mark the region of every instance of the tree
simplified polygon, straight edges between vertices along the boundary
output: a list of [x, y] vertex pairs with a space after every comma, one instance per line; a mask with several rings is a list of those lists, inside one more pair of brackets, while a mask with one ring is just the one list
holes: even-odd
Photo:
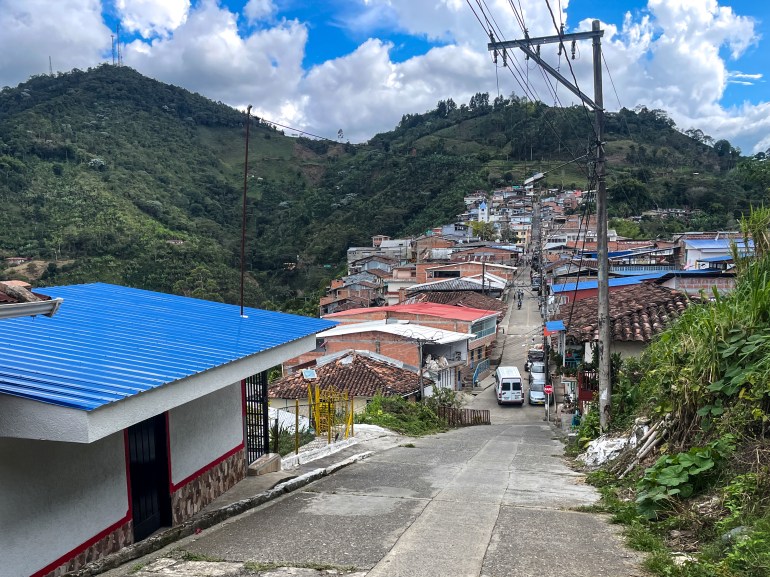
[[489, 222], [474, 221], [471, 223], [473, 235], [484, 241], [496, 240], [497, 232], [493, 224]]

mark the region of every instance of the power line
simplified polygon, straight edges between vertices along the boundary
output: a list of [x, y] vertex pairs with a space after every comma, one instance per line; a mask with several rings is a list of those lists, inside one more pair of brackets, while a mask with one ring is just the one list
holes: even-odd
[[305, 131], [286, 125], [260, 117], [253, 117], [259, 121], [264, 121], [265, 123], [277, 126], [316, 138], [318, 139], [336, 143], [339, 141]]
[[[508, 49], [503, 47], [503, 66], [509, 68], [514, 79], [527, 97], [534, 101], [542, 101], [534, 87], [530, 86], [528, 76], [521, 70], [519, 61], [513, 52], [509, 66]], [[485, 34], [488, 28], [490, 40], [494, 43], [495, 31], [500, 39], [504, 37], [493, 16], [487, 15], [488, 7], [485, 11], [486, 1], [482, 7], [482, 0], [476, 0], [477, 5], [487, 24], [484, 23], [478, 13], [469, 0], [465, 0], [481, 26], [485, 29]], [[564, 147], [568, 154], [575, 161], [577, 155], [562, 139], [552, 122], [545, 114], [541, 118], [553, 133], [560, 145]], [[510, 3], [515, 15], [526, 36], [528, 37], [523, 18], [518, 12], [515, 6]], [[550, 81], [541, 68], [546, 84], [551, 90], [556, 102], [560, 102], [558, 96], [552, 86]], [[493, 60], [497, 65], [497, 49], [493, 53]], [[570, 127], [574, 133], [576, 128], [568, 121]], [[562, 113], [566, 118], [566, 114], [562, 109]]]

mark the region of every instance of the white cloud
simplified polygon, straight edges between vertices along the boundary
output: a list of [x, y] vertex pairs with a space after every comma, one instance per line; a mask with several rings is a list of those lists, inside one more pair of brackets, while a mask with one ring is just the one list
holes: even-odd
[[248, 0], [248, 1], [243, 10], [244, 15], [246, 16], [251, 23], [270, 17], [276, 11], [276, 7], [272, 0]]
[[[360, 45], [350, 53], [306, 70], [302, 68], [306, 45], [316, 23], [280, 20], [280, 3], [275, 0], [247, 0], [240, 14], [234, 14], [219, 0], [113, 0], [126, 30], [135, 30], [141, 36], [124, 47], [124, 62], [145, 74], [242, 108], [251, 103], [257, 115], [316, 133], [334, 136], [340, 127], [352, 142], [364, 141], [376, 133], [392, 129], [405, 113], [424, 112], [450, 96], [460, 105], [476, 92], [529, 95], [548, 104], [572, 105], [577, 99], [562, 86], [553, 95], [554, 82], [517, 51], [509, 69], [495, 69], [487, 49], [488, 35], [464, 0], [349, 0], [333, 4], [340, 11], [332, 16]], [[602, 23], [605, 34], [601, 44], [610, 74], [605, 73], [604, 102], [609, 110], [640, 105], [666, 110], [680, 128], [696, 127], [717, 138], [727, 138], [748, 152], [766, 148], [770, 127], [770, 103], [727, 108], [720, 104], [729, 84], [763, 83], [763, 75], [746, 68], [739, 58], [759, 41], [754, 22], [713, 0], [649, 0], [645, 9], [627, 14], [621, 23]], [[21, 82], [31, 74], [47, 72], [49, 53], [57, 70], [90, 67], [110, 58], [110, 32], [101, 21], [102, 6], [98, 0], [0, 0], [0, 85]], [[487, 0], [482, 4], [494, 20], [498, 39], [522, 38], [524, 25], [531, 36], [554, 35], [554, 22], [569, 21], [567, 32], [590, 29], [590, 21], [575, 22], [567, 0], [549, 2], [556, 13], [552, 16], [543, 0]], [[400, 63], [394, 61], [387, 34], [396, 32], [446, 44]], [[590, 42], [578, 42], [577, 59], [569, 61], [581, 89], [593, 96]], [[565, 58], [557, 59], [555, 44], [541, 47], [542, 56], [570, 79], [572, 75]], [[258, 30], [238, 28], [240, 23], [270, 23]], [[476, 3], [471, 2], [480, 18], [485, 21]]]
[[116, 0], [115, 5], [124, 27], [131, 32], [138, 32], [143, 38], [150, 38], [156, 36], [166, 36], [181, 26], [186, 21], [190, 7], [190, 0]]
[[54, 72], [79, 68], [84, 69], [97, 64], [109, 53], [111, 45], [110, 30], [103, 24], [101, 14], [102, 7], [98, 0], [62, 0], [55, 2], [44, 0], [27, 0], [20, 2], [13, 0], [0, 0], [0, 86], [13, 86], [28, 79], [31, 75], [49, 73], [49, 55]]
[[354, 142], [368, 139], [375, 133], [393, 129], [405, 113], [422, 112], [434, 108], [438, 100], [450, 97], [462, 102], [489, 83], [488, 57], [463, 46], [450, 46], [431, 49], [426, 55], [413, 58], [402, 63], [393, 63], [390, 58], [391, 45], [371, 38], [348, 56], [323, 63], [310, 71], [302, 85], [303, 92], [309, 96], [302, 120], [312, 126], [316, 126], [328, 134], [334, 134], [341, 127], [347, 138]]
[[148, 43], [137, 40], [125, 47], [124, 54], [125, 63], [152, 77], [181, 86], [235, 106], [253, 105], [256, 110], [277, 112], [286, 103], [297, 95], [296, 88], [303, 75], [301, 64], [307, 37], [306, 27], [295, 21], [282, 22], [271, 28], [254, 32], [245, 37], [239, 35], [236, 15], [211, 0], [205, 0], [190, 12], [186, 21], [168, 38], [158, 38]]

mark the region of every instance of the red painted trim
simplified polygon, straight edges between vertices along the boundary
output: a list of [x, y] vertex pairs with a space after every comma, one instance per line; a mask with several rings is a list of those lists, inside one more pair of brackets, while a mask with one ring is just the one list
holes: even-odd
[[31, 577], [43, 577], [69, 561], [132, 520], [131, 486], [130, 483], [130, 457], [128, 437], [128, 431], [124, 429], [124, 442], [127, 489], [127, 512], [125, 516], [99, 533], [78, 546], [45, 567], [34, 573]]
[[244, 443], [240, 442], [237, 446], [210, 463], [200, 469], [178, 483], [174, 484], [171, 484], [171, 489], [172, 493], [199, 477], [207, 471], [217, 466], [244, 448]]
[[86, 550], [118, 529], [130, 521], [132, 518], [128, 515], [107, 528], [79, 546], [61, 557], [55, 561], [31, 575], [31, 577], [42, 577], [46, 575]]

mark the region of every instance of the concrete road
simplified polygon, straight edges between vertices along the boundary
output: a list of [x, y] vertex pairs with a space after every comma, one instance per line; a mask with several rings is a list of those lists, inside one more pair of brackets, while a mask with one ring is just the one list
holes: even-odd
[[[577, 507], [594, 503], [598, 495], [580, 476], [567, 467], [562, 456], [563, 446], [551, 425], [543, 421], [543, 407], [498, 407], [492, 386], [475, 397], [470, 407], [490, 409], [493, 425], [470, 427], [402, 443], [271, 502], [171, 546], [182, 552], [153, 561], [132, 574], [138, 577], [259, 574], [272, 577], [322, 574], [320, 569], [371, 577], [502, 577], [568, 575], [572, 577], [625, 577], [642, 575], [638, 556], [622, 547], [617, 528], [598, 515], [578, 511]], [[514, 306], [508, 317], [503, 362], [521, 365], [532, 334], [541, 326], [535, 299], [528, 299], [520, 311]]]

